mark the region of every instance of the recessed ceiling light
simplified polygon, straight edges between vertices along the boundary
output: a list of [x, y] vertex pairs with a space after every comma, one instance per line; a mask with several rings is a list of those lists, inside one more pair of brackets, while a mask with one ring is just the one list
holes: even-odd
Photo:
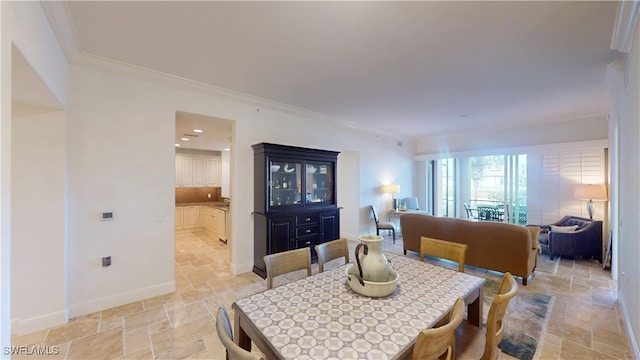
[[190, 141], [190, 139], [186, 137], [182, 137], [181, 140], [184, 141]]
[[194, 132], [198, 133], [202, 133], [204, 131], [200, 129], [193, 129]]
[[176, 147], [180, 147], [181, 145], [177, 143], [175, 145]]
[[230, 151], [230, 148], [224, 148], [224, 151]]

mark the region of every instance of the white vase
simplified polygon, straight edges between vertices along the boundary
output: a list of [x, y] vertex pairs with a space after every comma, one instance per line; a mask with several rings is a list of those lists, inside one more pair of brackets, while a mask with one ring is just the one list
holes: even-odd
[[371, 234], [358, 236], [361, 242], [357, 247], [355, 251], [356, 267], [361, 279], [365, 281], [376, 282], [388, 282], [391, 276], [391, 264], [386, 257], [381, 251], [381, 244], [383, 237]]

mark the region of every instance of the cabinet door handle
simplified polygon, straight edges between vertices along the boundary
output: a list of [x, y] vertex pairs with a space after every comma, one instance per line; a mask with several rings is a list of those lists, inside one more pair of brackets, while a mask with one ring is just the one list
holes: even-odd
[[306, 245], [310, 245], [310, 241], [306, 241], [305, 244]]
[[305, 222], [307, 222], [311, 221], [311, 217], [310, 219], [309, 217], [305, 219]]
[[311, 233], [311, 230], [310, 229], [306, 230], [305, 233], [308, 233], [306, 234]]

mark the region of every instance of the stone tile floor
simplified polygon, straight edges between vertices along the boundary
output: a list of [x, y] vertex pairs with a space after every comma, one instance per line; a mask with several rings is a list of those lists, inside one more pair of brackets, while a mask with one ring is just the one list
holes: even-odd
[[[235, 276], [230, 273], [230, 251], [228, 246], [208, 236], [203, 232], [184, 232], [176, 234], [176, 292], [128, 304], [72, 319], [68, 324], [26, 335], [12, 337], [12, 346], [48, 346], [59, 351], [56, 355], [40, 356], [13, 356], [14, 359], [199, 359], [225, 359], [225, 354], [215, 331], [215, 312], [219, 306], [225, 306], [233, 317], [231, 305], [235, 299], [266, 289], [265, 281], [251, 272]], [[603, 270], [599, 262], [579, 259], [561, 259], [557, 266], [545, 271], [536, 271], [526, 288], [555, 296], [546, 327], [542, 332], [535, 358], [540, 359], [632, 359], [632, 354], [616, 297], [616, 282], [610, 279], [610, 272]], [[473, 345], [468, 354], [481, 354], [485, 339], [459, 339]], [[384, 251], [402, 252], [401, 237], [393, 245], [390, 237], [386, 237], [383, 246]], [[304, 272], [276, 278], [276, 284], [304, 276]], [[501, 354], [501, 359], [513, 359], [505, 354]], [[470, 267], [467, 272], [481, 271]], [[312, 271], [317, 273], [317, 264]]]

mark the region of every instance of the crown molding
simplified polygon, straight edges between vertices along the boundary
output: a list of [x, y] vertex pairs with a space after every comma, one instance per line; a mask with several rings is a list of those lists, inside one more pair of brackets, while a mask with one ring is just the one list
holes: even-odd
[[66, 2], [60, 1], [40, 1], [41, 6], [64, 53], [69, 63], [104, 71], [141, 80], [194, 92], [209, 96], [214, 96], [224, 98], [228, 100], [245, 104], [279, 111], [312, 119], [316, 121], [329, 122], [342, 127], [379, 136], [389, 137], [410, 142], [416, 140], [407, 137], [347, 120], [341, 119], [322, 113], [246, 94], [158, 71], [107, 58], [94, 55], [82, 51], [75, 26]]
[[638, 18], [638, 14], [640, 10], [640, 1], [620, 1], [618, 7], [615, 25], [611, 43], [611, 48], [620, 52], [627, 53], [631, 50], [634, 33], [637, 26]]
[[441, 153], [427, 153], [415, 155], [413, 160], [422, 161], [438, 160], [446, 158], [457, 158], [499, 155], [503, 154], [508, 155], [522, 154], [539, 153], [550, 151], [572, 149], [583, 149], [587, 148], [602, 149], [609, 147], [609, 140], [587, 140], [585, 141], [580, 141], [560, 143], [556, 143], [537, 145], [530, 145], [473, 150], [465, 150], [453, 152]]
[[626, 87], [626, 83], [628, 79], [627, 74], [629, 73], [625, 70], [627, 66], [626, 55], [624, 59], [620, 59], [614, 62], [610, 63], [607, 67], [605, 75], [606, 93], [606, 101], [607, 110], [610, 110], [613, 105], [614, 99], [618, 93], [620, 87]]
[[40, 1], [40, 4], [47, 18], [57, 40], [68, 62], [70, 62], [80, 55], [80, 49], [77, 34], [66, 2], [58, 1]]
[[200, 82], [174, 75], [91, 54], [83, 53], [75, 57], [72, 63], [79, 66], [153, 83], [158, 85], [181, 89], [186, 91], [198, 93], [207, 96], [219, 97], [230, 101], [242, 103], [260, 109], [268, 109], [308, 118], [317, 121], [328, 122], [341, 127], [375, 135], [388, 137], [409, 142], [416, 140], [360, 124], [355, 122], [348, 121], [325, 114], [262, 98]]

